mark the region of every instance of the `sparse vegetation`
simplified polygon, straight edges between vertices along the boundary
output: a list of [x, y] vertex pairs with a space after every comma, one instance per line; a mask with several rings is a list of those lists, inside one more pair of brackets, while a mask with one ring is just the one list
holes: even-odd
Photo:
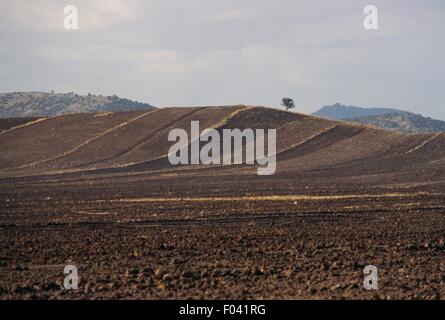
[[398, 131], [408, 133], [429, 133], [445, 131], [445, 123], [444, 121], [432, 119], [419, 114], [391, 108], [367, 108], [351, 106], [347, 106], [337, 103], [330, 106], [325, 106], [313, 114], [330, 119], [346, 120], [377, 127], [394, 131]]
[[49, 116], [64, 114], [95, 112], [111, 112], [154, 108], [151, 105], [126, 99], [122, 99], [114, 95], [106, 97], [93, 95], [89, 93], [85, 96], [78, 95], [73, 92], [65, 93], [23, 92], [14, 92], [8, 93], [0, 94], [0, 118], [26, 117]]
[[421, 115], [410, 113], [400, 113], [396, 114], [389, 114], [370, 116], [352, 119], [351, 121], [386, 129], [391, 130], [409, 133], [429, 133], [445, 131], [445, 122], [421, 116]]
[[293, 99], [289, 98], [283, 98], [282, 101], [281, 106], [285, 107], [286, 109], [287, 112], [289, 108], [290, 109], [295, 108], [295, 107]]

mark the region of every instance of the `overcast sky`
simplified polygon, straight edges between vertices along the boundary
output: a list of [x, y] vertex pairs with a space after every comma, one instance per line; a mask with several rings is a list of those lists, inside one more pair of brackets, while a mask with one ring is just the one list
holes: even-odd
[[[445, 1], [441, 0], [309, 0], [305, 1], [291, 0], [91, 0], [80, 1], [0, 0], [0, 91], [47, 91], [89, 93], [121, 96], [161, 106], [184, 106], [242, 104], [278, 106], [283, 95], [293, 97], [300, 112], [312, 112], [324, 105], [339, 102], [349, 105], [395, 107], [420, 113], [445, 120]], [[363, 28], [363, 8], [371, 3], [379, 8], [379, 31], [368, 31]], [[79, 30], [65, 31], [63, 7], [69, 4], [76, 5], [79, 11]]]

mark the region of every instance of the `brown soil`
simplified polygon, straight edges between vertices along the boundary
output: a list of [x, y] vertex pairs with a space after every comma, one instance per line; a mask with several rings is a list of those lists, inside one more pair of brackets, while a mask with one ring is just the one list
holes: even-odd
[[[73, 115], [51, 118], [12, 130], [0, 135], [0, 206], [0, 299], [65, 298], [73, 299], [94, 298], [155, 299], [163, 298], [254, 299], [324, 299], [337, 298], [360, 299], [443, 299], [445, 295], [445, 135], [408, 135], [261, 108], [227, 107], [223, 108], [175, 108], [158, 110], [118, 113], [105, 116]], [[190, 120], [201, 120], [202, 128], [277, 128], [278, 136], [277, 174], [270, 176], [257, 176], [253, 166], [192, 166], [172, 167], [165, 158], [169, 145], [167, 134], [172, 127], [190, 128]], [[69, 264], [77, 265], [80, 278], [79, 291], [63, 290], [63, 267]], [[369, 291], [363, 288], [363, 267], [374, 264], [379, 269], [379, 290]]]

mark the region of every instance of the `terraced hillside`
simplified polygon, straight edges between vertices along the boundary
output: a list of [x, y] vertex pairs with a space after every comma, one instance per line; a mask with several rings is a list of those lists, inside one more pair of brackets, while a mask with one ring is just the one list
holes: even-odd
[[[410, 172], [427, 169], [432, 172], [440, 171], [445, 160], [445, 134], [441, 133], [417, 135], [408, 135], [340, 122], [331, 121], [319, 118], [258, 107], [233, 106], [229, 107], [197, 108], [171, 108], [115, 113], [81, 114], [35, 119], [5, 128], [0, 134], [0, 176], [5, 177], [46, 175], [76, 173], [84, 175], [111, 174], [115, 176], [158, 170], [192, 172], [211, 170], [214, 175], [236, 172], [245, 175], [251, 175], [255, 169], [248, 166], [226, 167], [206, 166], [170, 167], [167, 158], [168, 149], [173, 144], [168, 141], [168, 132], [176, 127], [190, 131], [190, 121], [199, 120], [201, 129], [213, 127], [221, 130], [227, 128], [270, 128], [277, 129], [277, 175], [299, 174], [309, 171], [320, 172], [329, 171], [329, 175], [346, 179], [362, 175], [372, 175], [378, 173], [382, 178], [385, 171], [394, 179], [401, 175], [406, 178], [406, 183], [418, 182], [405, 175]], [[428, 176], [428, 181], [432, 183], [436, 180]]]
[[[113, 113], [79, 114], [22, 120], [0, 120], [0, 239], [4, 245], [0, 253], [0, 298], [328, 298], [445, 298], [445, 248], [443, 231], [445, 227], [445, 133], [410, 135], [260, 107], [230, 106], [224, 107], [170, 108]], [[177, 127], [189, 131], [192, 120], [199, 120], [201, 128], [277, 129], [277, 170], [273, 176], [258, 176], [254, 165], [194, 165], [172, 166], [166, 157], [169, 149], [168, 132]], [[66, 264], [78, 264], [81, 281], [77, 292], [63, 290], [61, 271]], [[381, 282], [379, 291], [367, 291], [362, 287], [364, 265], [378, 265]]]

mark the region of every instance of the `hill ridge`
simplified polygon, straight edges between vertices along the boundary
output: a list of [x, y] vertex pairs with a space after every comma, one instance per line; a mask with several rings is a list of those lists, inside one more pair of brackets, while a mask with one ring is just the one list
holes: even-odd
[[312, 115], [331, 119], [344, 120], [380, 128], [407, 133], [431, 133], [445, 131], [445, 121], [437, 120], [407, 111], [391, 108], [368, 108], [352, 106], [347, 106], [337, 103], [336, 104], [323, 107]]
[[[110, 175], [115, 177], [132, 176], [136, 177], [141, 174], [180, 174], [189, 175], [210, 170], [216, 175], [231, 173], [250, 175], [254, 171], [252, 166], [207, 166], [203, 165], [171, 166], [166, 158], [171, 144], [166, 137], [172, 128], [190, 129], [190, 121], [199, 120], [201, 129], [213, 127], [218, 130], [240, 128], [277, 128], [277, 174], [324, 171], [329, 169], [331, 174], [343, 176], [384, 172], [389, 175], [396, 165], [401, 171], [415, 168], [429, 170], [430, 166], [439, 168], [441, 163], [445, 163], [445, 136], [440, 134], [404, 134], [348, 122], [336, 121], [264, 107], [252, 106], [229, 106], [224, 107], [176, 108], [111, 113], [103, 117], [92, 114], [63, 115], [32, 123], [0, 135], [0, 146], [4, 151], [0, 156], [0, 178], [29, 177], [56, 175], [69, 176], [84, 175], [97, 178]], [[135, 139], [143, 141], [128, 150]]]
[[29, 117], [46, 117], [65, 114], [72, 114], [90, 112], [111, 112], [150, 109], [155, 107], [151, 105], [119, 97], [115, 95], [111, 96], [95, 95], [90, 94], [86, 95], [80, 95], [72, 92], [66, 93], [61, 93], [32, 91], [33, 92], [14, 92], [0, 93], [0, 118]]

